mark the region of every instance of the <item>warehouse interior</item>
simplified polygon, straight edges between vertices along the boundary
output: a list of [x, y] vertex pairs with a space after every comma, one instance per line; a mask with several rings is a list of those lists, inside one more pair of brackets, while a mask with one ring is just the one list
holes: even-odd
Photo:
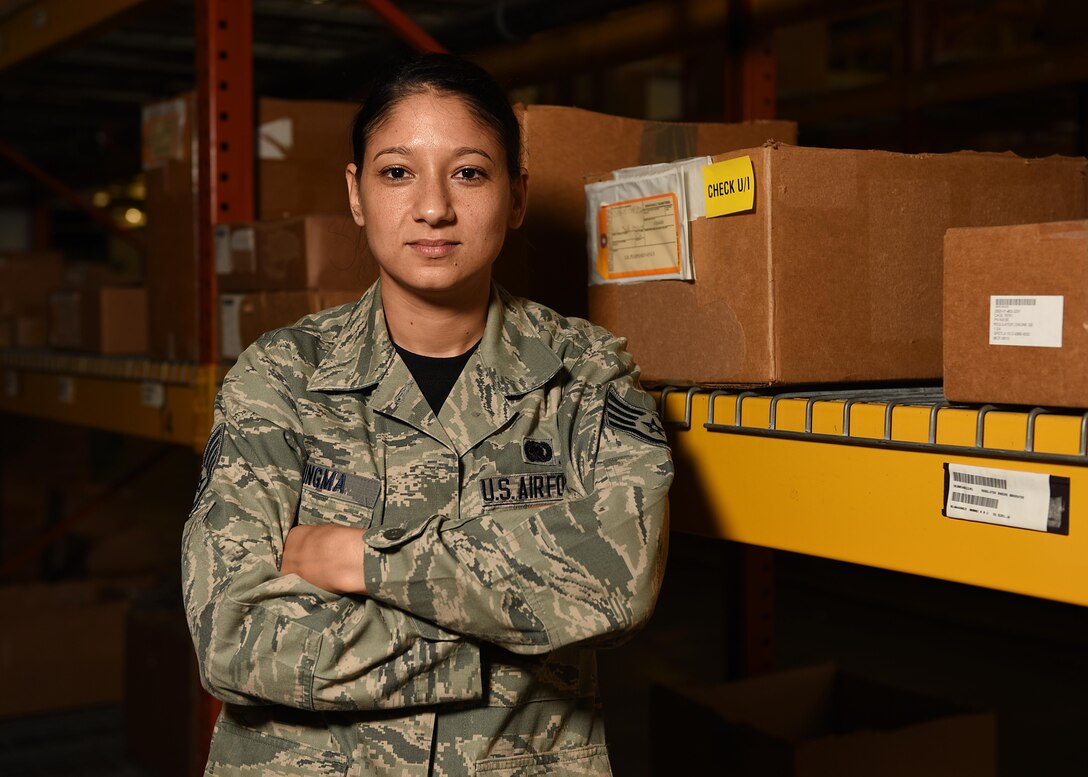
[[[0, 632], [0, 775], [108, 777], [201, 775], [218, 704], [201, 688], [181, 600], [180, 537], [196, 488], [216, 387], [240, 351], [261, 332], [358, 297], [373, 278], [373, 265], [346, 215], [342, 172], [351, 155], [347, 129], [371, 74], [389, 58], [415, 50], [446, 50], [484, 65], [521, 107], [530, 185], [529, 218], [501, 255], [495, 274], [509, 289], [624, 335], [658, 401], [675, 460], [668, 569], [654, 618], [633, 640], [598, 655], [612, 769], [619, 777], [687, 774], [1076, 775], [1087, 767], [1088, 549], [1077, 511], [1088, 476], [1088, 277], [1088, 6], [1074, 0], [208, 0], [0, 0], [0, 599], [5, 620]], [[607, 183], [615, 169], [698, 156], [718, 164], [743, 154], [756, 178], [755, 205], [690, 221], [692, 277], [626, 284], [587, 281], [586, 186]], [[957, 476], [990, 478], [1026, 472], [1050, 500], [1031, 524], [956, 513]], [[1028, 298], [1065, 301], [1056, 345], [1009, 348], [994, 340], [994, 306]]]

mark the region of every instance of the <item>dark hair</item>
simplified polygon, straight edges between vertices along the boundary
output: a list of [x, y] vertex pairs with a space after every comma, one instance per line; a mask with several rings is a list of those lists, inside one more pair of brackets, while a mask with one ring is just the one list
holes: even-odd
[[520, 176], [520, 126], [505, 94], [486, 70], [471, 62], [449, 54], [426, 53], [413, 56], [395, 63], [376, 77], [355, 118], [352, 128], [352, 151], [357, 170], [362, 170], [366, 144], [370, 135], [388, 116], [391, 110], [404, 98], [427, 91], [460, 98], [479, 121], [494, 131], [506, 154], [508, 174], [513, 182]]

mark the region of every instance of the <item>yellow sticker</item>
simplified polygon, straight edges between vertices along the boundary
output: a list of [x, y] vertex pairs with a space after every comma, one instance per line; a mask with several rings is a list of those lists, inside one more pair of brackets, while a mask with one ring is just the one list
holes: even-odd
[[706, 213], [708, 218], [752, 210], [754, 206], [754, 175], [752, 161], [748, 155], [707, 165], [702, 168]]

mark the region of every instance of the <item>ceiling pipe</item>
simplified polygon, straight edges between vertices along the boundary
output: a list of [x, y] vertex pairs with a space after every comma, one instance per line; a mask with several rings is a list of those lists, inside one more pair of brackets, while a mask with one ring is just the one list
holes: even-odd
[[447, 49], [440, 44], [414, 21], [388, 0], [363, 0], [364, 4], [376, 14], [405, 42], [418, 52], [447, 53]]

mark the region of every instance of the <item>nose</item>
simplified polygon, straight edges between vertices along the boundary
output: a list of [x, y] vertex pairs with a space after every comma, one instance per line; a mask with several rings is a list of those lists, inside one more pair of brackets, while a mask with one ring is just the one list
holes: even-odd
[[449, 223], [454, 220], [454, 207], [446, 181], [440, 175], [422, 180], [417, 188], [417, 197], [414, 203], [414, 221], [434, 226]]

